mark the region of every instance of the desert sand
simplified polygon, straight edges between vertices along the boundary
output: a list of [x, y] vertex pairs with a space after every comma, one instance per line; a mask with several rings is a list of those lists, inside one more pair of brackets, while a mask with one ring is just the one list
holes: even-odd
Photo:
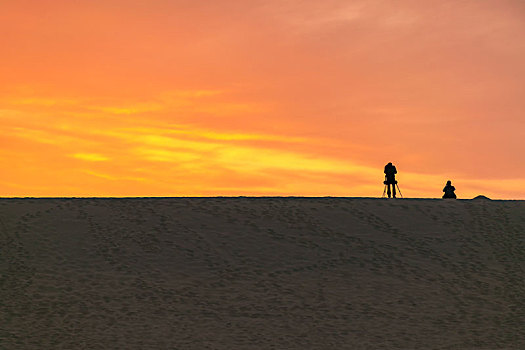
[[525, 201], [334, 198], [240, 198], [0, 199], [0, 349], [525, 349]]

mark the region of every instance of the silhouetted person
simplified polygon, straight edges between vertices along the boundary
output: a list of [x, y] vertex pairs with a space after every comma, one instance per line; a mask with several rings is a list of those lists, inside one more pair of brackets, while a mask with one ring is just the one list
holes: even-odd
[[[395, 179], [395, 174], [397, 174], [397, 171], [395, 166], [390, 162], [384, 167], [385, 179], [384, 184], [387, 185], [387, 190], [388, 198], [391, 198], [391, 194], [393, 194], [393, 198], [396, 198], [396, 187], [397, 182]], [[391, 188], [389, 187], [392, 187], [392, 191], [391, 193]]]
[[444, 199], [449, 198], [457, 199], [455, 198], [457, 198], [454, 192], [455, 191], [455, 187], [453, 186], [452, 185], [450, 180], [448, 180], [445, 187], [443, 189], [444, 194], [442, 198]]

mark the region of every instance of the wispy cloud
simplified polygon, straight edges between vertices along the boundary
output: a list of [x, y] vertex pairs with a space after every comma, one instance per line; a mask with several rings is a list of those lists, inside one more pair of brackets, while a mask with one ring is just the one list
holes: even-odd
[[71, 155], [74, 158], [86, 161], [93, 162], [97, 162], [106, 161], [110, 160], [110, 158], [106, 156], [100, 154], [90, 153], [76, 153]]

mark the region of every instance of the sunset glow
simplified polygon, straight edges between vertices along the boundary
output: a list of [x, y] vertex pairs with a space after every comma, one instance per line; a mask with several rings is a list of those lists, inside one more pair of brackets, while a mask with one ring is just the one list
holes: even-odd
[[446, 180], [452, 180], [459, 198], [471, 198], [480, 193], [492, 198], [525, 199], [525, 65], [525, 5], [520, 1], [321, 1], [238, 1], [96, 0], [64, 1], [10, 0], [2, 2], [0, 16], [0, 55], [1, 196], [216, 196], [220, 195], [381, 196], [384, 164], [392, 161], [397, 167], [399, 184], [404, 197], [441, 197]]

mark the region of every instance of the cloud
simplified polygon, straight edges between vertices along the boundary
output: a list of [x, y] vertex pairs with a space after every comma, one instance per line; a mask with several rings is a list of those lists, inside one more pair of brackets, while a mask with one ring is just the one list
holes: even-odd
[[110, 158], [106, 156], [100, 154], [88, 153], [76, 153], [71, 155], [74, 158], [86, 161], [93, 162], [99, 162], [106, 161], [110, 160]]
[[200, 159], [201, 158], [198, 153], [194, 152], [180, 151], [174, 151], [166, 149], [159, 148], [155, 148], [137, 147], [133, 151], [139, 158], [150, 161], [157, 162], [162, 162], [174, 164], [179, 165], [182, 163], [192, 162]]

